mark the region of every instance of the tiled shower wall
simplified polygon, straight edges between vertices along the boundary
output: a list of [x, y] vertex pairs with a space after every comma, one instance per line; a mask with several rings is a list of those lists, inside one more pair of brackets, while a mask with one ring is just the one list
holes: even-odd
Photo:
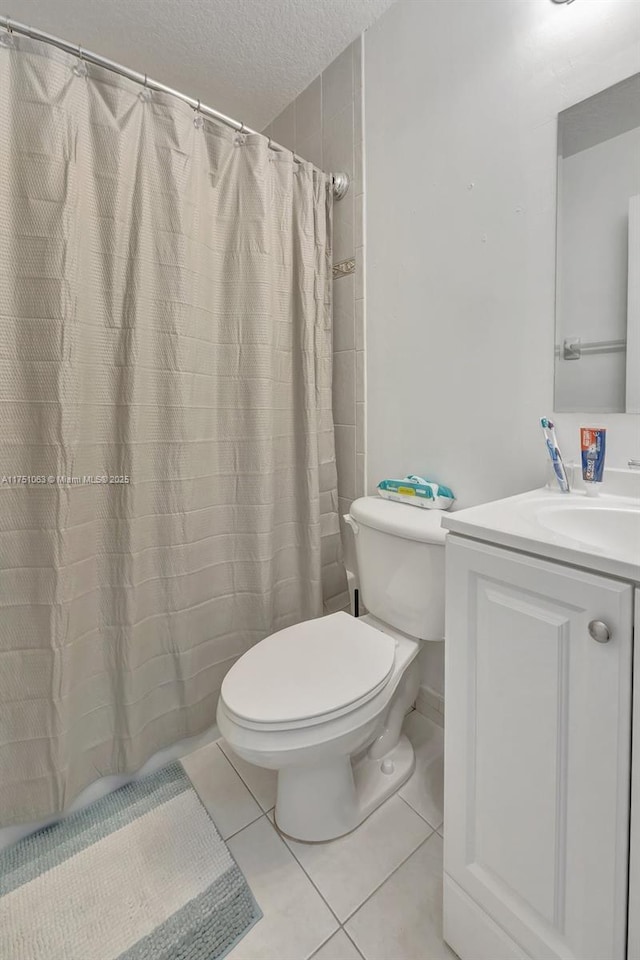
[[[329, 173], [346, 171], [352, 179], [349, 191], [343, 199], [334, 203], [333, 232], [334, 279], [333, 284], [333, 402], [340, 515], [347, 512], [352, 500], [365, 494], [365, 389], [364, 210], [362, 38], [358, 38], [290, 104], [272, 122], [263, 133]], [[347, 569], [355, 570], [350, 531], [342, 531]]]

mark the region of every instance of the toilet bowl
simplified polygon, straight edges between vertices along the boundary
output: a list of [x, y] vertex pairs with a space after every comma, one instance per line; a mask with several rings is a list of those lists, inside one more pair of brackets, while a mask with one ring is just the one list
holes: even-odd
[[353, 502], [348, 519], [355, 533], [361, 597], [370, 613], [357, 619], [342, 611], [285, 628], [261, 641], [236, 662], [223, 681], [217, 715], [219, 729], [233, 750], [250, 763], [278, 771], [275, 819], [280, 831], [304, 841], [325, 841], [351, 831], [410, 777], [415, 765], [413, 747], [400, 732], [404, 716], [415, 700], [421, 678], [418, 657], [423, 641], [442, 641], [444, 622], [444, 532], [438, 513], [366, 496]]

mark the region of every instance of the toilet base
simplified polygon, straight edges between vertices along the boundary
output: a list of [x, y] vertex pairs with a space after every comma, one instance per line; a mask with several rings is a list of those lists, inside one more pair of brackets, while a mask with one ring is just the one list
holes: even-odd
[[353, 764], [350, 756], [335, 758], [312, 767], [290, 766], [279, 769], [275, 813], [275, 824], [282, 833], [295, 839], [310, 842], [320, 842], [334, 839], [352, 831], [382, 803], [399, 789], [415, 770], [415, 756], [413, 748], [406, 736], [401, 735], [395, 747], [380, 759], [373, 759], [366, 753]]

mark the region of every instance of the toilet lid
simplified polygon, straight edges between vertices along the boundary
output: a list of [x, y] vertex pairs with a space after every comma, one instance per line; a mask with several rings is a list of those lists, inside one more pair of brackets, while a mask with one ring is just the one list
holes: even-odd
[[267, 637], [242, 656], [225, 676], [221, 692], [224, 703], [236, 716], [257, 723], [276, 723], [293, 722], [319, 717], [371, 698], [382, 688], [393, 670], [396, 644], [394, 639], [344, 612], [340, 612], [292, 626]]

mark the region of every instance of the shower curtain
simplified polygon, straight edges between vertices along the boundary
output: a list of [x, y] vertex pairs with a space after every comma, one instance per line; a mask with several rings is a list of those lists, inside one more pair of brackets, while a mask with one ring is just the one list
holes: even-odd
[[0, 61], [0, 825], [32, 821], [64, 810], [83, 787], [102, 775], [136, 770], [156, 750], [213, 724], [222, 677], [240, 654], [274, 630], [346, 605], [346, 587], [339, 536], [331, 397], [330, 197], [324, 173], [268, 148], [267, 140], [210, 122], [186, 105], [33, 40], [4, 35]]

